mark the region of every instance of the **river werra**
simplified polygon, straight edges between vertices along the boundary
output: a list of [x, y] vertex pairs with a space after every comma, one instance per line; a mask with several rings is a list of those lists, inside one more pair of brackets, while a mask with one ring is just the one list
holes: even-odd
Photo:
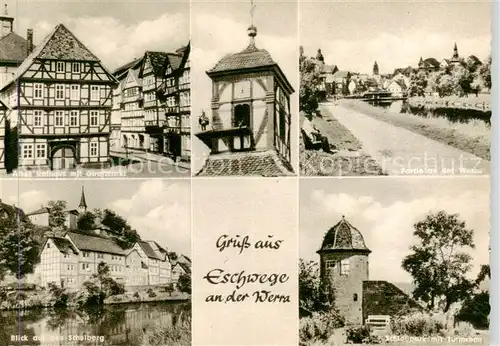
[[[51, 346], [55, 345], [62, 346], [82, 345], [117, 346], [121, 345], [136, 346], [141, 346], [141, 337], [146, 330], [150, 330], [156, 326], [167, 327], [177, 323], [180, 319], [191, 318], [191, 307], [190, 302], [147, 303], [107, 305], [103, 307], [94, 309], [81, 309], [77, 311], [49, 309], [24, 310], [19, 317], [18, 311], [0, 311], [0, 345], [5, 346], [22, 344], [24, 346], [38, 345], [43, 346]], [[23, 340], [19, 339], [19, 335]]]

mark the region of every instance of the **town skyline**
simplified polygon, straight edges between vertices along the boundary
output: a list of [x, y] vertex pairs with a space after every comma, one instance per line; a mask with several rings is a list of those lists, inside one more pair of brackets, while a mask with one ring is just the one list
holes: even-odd
[[114, 70], [131, 61], [144, 55], [144, 51], [158, 51], [175, 52], [179, 47], [186, 46], [189, 42], [190, 17], [189, 10], [189, 1], [185, 0], [160, 2], [146, 1], [129, 3], [125, 6], [118, 2], [97, 3], [93, 2], [62, 1], [58, 0], [42, 4], [23, 2], [15, 3], [10, 0], [1, 1], [8, 5], [8, 14], [14, 18], [14, 31], [22, 37], [26, 37], [27, 29], [34, 29], [34, 45], [40, 44], [47, 35], [52, 32], [58, 23], [68, 27], [88, 49], [96, 54], [107, 68]]
[[489, 178], [462, 178], [438, 178], [428, 179], [398, 178], [390, 181], [382, 180], [374, 184], [368, 179], [352, 179], [327, 182], [323, 179], [313, 179], [302, 182], [300, 188], [299, 257], [307, 261], [312, 260], [319, 263], [319, 255], [315, 253], [320, 247], [326, 232], [341, 220], [342, 216], [363, 235], [366, 245], [372, 252], [369, 257], [370, 261], [370, 280], [383, 280], [400, 283], [410, 283], [413, 279], [401, 266], [402, 259], [411, 252], [409, 248], [415, 240], [413, 224], [424, 219], [427, 214], [443, 210], [450, 214], [459, 214], [459, 219], [465, 221], [467, 229], [474, 229], [475, 249], [471, 250], [473, 268], [469, 273], [474, 279], [479, 271], [481, 264], [489, 264]]
[[[326, 64], [338, 66], [340, 70], [371, 74], [374, 62], [377, 61], [381, 74], [393, 73], [394, 69], [410, 66], [416, 67], [420, 58], [434, 58], [439, 60], [452, 58], [454, 44], [457, 43], [460, 56], [465, 58], [473, 54], [483, 61], [491, 54], [490, 11], [490, 3], [443, 2], [430, 4], [426, 2], [411, 3], [407, 1], [395, 2], [345, 3], [300, 3], [300, 39], [307, 56], [315, 57], [318, 49], [322, 50]], [[336, 20], [330, 20], [333, 13], [342, 13], [342, 16], [335, 16]], [[363, 30], [359, 29], [359, 21], [363, 21]], [[366, 6], [371, 6], [368, 12]]]
[[123, 180], [55, 180], [24, 180], [19, 185], [3, 180], [0, 186], [0, 198], [4, 203], [16, 205], [23, 210], [26, 214], [34, 211], [42, 206], [46, 206], [50, 200], [61, 200], [66, 201], [68, 210], [74, 209], [79, 205], [82, 186], [84, 187], [88, 211], [107, 208], [115, 212], [126, 220], [133, 229], [145, 240], [154, 240], [163, 246], [167, 246], [169, 251], [174, 251], [179, 254], [191, 255], [190, 181], [186, 180], [129, 180], [127, 184], [128, 188], [123, 190]]

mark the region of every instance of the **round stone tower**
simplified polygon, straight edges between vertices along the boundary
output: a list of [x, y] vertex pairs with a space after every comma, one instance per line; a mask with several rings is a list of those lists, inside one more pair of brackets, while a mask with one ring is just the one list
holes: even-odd
[[356, 324], [363, 324], [363, 313], [362, 309], [363, 293], [363, 282], [369, 280], [369, 264], [368, 257], [371, 252], [366, 246], [362, 235], [359, 230], [352, 226], [343, 216], [341, 220], [330, 229], [326, 233], [320, 250], [316, 251], [320, 256], [320, 272], [321, 280], [329, 285], [335, 293], [335, 305], [348, 322]]

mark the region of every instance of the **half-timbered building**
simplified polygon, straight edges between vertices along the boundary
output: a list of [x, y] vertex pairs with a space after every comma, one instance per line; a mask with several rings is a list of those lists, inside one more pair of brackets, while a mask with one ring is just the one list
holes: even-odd
[[118, 80], [119, 83], [113, 91], [111, 122], [110, 147], [111, 151], [116, 150], [118, 151], [124, 148], [128, 143], [133, 144], [132, 136], [133, 132], [133, 127], [130, 126], [129, 117], [124, 113], [125, 107], [124, 98], [125, 100], [125, 93], [124, 89], [130, 69], [134, 70], [138, 70], [142, 63], [142, 57], [141, 57], [120, 67], [113, 72], [114, 77]]
[[10, 108], [17, 112], [19, 132], [19, 166], [27, 168], [40, 167], [47, 167], [51, 169], [62, 169], [80, 167], [103, 167], [109, 165], [109, 151], [110, 121], [112, 102], [112, 91], [117, 82], [103, 65], [100, 60], [63, 25], [59, 24], [33, 51], [19, 67], [13, 79], [0, 89]]
[[164, 127], [165, 139], [165, 151], [169, 156], [176, 157], [189, 161], [191, 154], [191, 102], [190, 79], [190, 43], [188, 45], [177, 50], [176, 54], [168, 54], [166, 63], [165, 74], [165, 82], [161, 89], [163, 92], [163, 101], [165, 105], [165, 110], [166, 122]]
[[257, 29], [253, 25], [248, 28], [250, 44], [241, 52], [224, 56], [207, 74], [212, 80], [212, 114], [211, 129], [200, 132], [195, 135], [210, 149], [210, 155], [197, 175], [204, 176], [220, 175], [224, 176], [233, 175], [280, 176], [293, 174], [291, 163], [291, 128], [290, 95], [295, 91], [277, 63], [273, 59], [267, 50], [257, 48], [255, 44]]
[[162, 129], [165, 121], [165, 111], [161, 102], [157, 95], [158, 89], [163, 82], [165, 71], [165, 62], [167, 57], [167, 53], [161, 52], [155, 52], [147, 51], [145, 54], [143, 64], [141, 68], [140, 75], [143, 83], [144, 111], [144, 121], [146, 136], [148, 140], [146, 144], [146, 149], [158, 153], [163, 153], [163, 149], [164, 145]]

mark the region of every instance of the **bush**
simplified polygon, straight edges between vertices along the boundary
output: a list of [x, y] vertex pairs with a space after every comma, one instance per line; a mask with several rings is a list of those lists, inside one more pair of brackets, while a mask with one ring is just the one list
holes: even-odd
[[476, 335], [475, 334], [475, 330], [472, 324], [467, 322], [460, 322], [456, 324], [454, 329], [455, 335], [462, 337], [467, 337]]
[[348, 342], [353, 343], [359, 344], [360, 343], [366, 343], [365, 341], [370, 339], [370, 329], [368, 326], [364, 325], [352, 325], [347, 328], [346, 333]]
[[299, 336], [300, 340], [300, 345], [305, 345], [312, 341], [312, 342], [321, 341], [327, 341], [332, 335], [335, 329], [345, 326], [345, 320], [337, 311], [333, 310], [325, 313], [323, 312], [319, 313], [315, 312], [309, 317], [300, 318]]
[[181, 319], [176, 323], [172, 325], [164, 326], [157, 325], [153, 330], [149, 330], [144, 333], [141, 338], [141, 346], [162, 346], [166, 345], [173, 346], [180, 346], [191, 345], [191, 318]]
[[466, 300], [463, 304], [462, 308], [458, 313], [456, 317], [458, 321], [468, 322], [472, 324], [472, 326], [478, 329], [489, 329], [489, 316], [491, 308], [489, 302], [490, 297], [488, 292], [482, 292], [475, 295], [471, 298]]
[[419, 313], [415, 313], [396, 319], [391, 319], [391, 330], [392, 334], [401, 335], [422, 337], [420, 336], [433, 336], [440, 335], [445, 329], [443, 322], [435, 317], [429, 314]]

